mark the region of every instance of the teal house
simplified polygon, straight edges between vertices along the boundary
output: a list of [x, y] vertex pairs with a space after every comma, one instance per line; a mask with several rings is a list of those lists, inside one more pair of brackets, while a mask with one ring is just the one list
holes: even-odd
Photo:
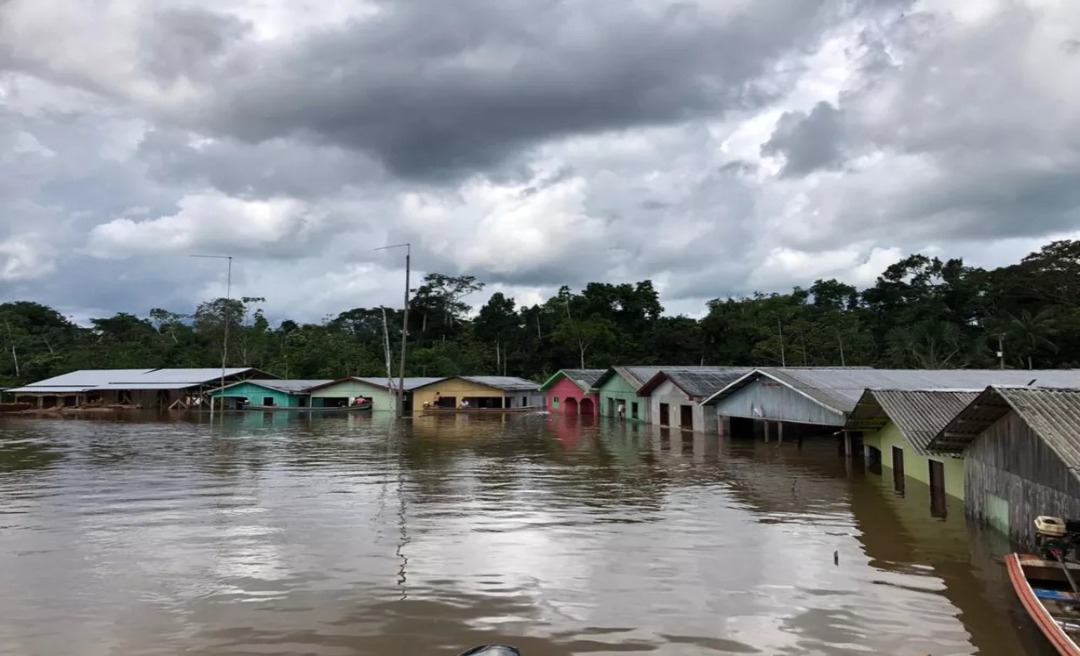
[[[396, 406], [396, 393], [389, 387], [387, 378], [363, 377], [349, 377], [331, 381], [327, 381], [308, 390], [312, 407], [336, 407], [348, 405], [354, 399], [359, 396], [371, 399], [373, 411], [394, 411]], [[420, 377], [406, 377], [403, 382], [407, 395], [416, 388], [444, 380], [446, 378]], [[395, 386], [399, 383], [399, 378], [393, 378], [392, 381]]]
[[638, 390], [649, 380], [661, 371], [660, 367], [617, 366], [609, 368], [596, 382], [593, 389], [599, 392], [600, 415], [606, 417], [618, 417], [620, 403], [623, 408], [624, 417], [630, 420], [649, 421], [649, 398], [638, 396]]
[[223, 399], [226, 408], [236, 408], [243, 402], [252, 407], [309, 407], [311, 394], [307, 390], [333, 381], [325, 380], [289, 380], [267, 379], [250, 379], [213, 390], [210, 394], [217, 404], [217, 399]]

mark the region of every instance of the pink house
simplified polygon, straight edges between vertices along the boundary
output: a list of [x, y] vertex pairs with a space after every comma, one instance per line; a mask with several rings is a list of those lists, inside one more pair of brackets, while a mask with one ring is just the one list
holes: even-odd
[[550, 412], [559, 414], [597, 416], [599, 412], [599, 393], [592, 391], [592, 387], [606, 370], [572, 369], [562, 369], [549, 378], [539, 389], [546, 394], [547, 406]]

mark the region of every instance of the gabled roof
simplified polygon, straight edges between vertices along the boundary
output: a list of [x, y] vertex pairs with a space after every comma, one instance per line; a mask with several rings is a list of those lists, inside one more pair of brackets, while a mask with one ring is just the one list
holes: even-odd
[[960, 453], [986, 430], [1011, 411], [1015, 412], [1045, 443], [1062, 461], [1076, 477], [1080, 480], [1080, 433], [1077, 429], [1080, 424], [1080, 390], [1030, 387], [1015, 387], [990, 385], [931, 439], [929, 446], [931, 450], [952, 453]]
[[1064, 387], [1080, 386], [1080, 370], [1012, 370], [992, 369], [986, 370], [964, 369], [908, 370], [834, 367], [836, 368], [757, 368], [705, 400], [704, 404], [712, 404], [732, 395], [760, 378], [768, 378], [800, 394], [839, 415], [844, 415], [852, 411], [865, 390], [871, 388], [910, 390], [927, 389], [981, 389], [989, 384], [1024, 385], [1035, 379], [1039, 384]]
[[536, 382], [517, 377], [503, 376], [460, 376], [459, 378], [475, 384], [505, 391], [539, 391], [539, 386]]
[[980, 390], [918, 390], [866, 389], [844, 426], [844, 430], [855, 431], [879, 430], [891, 421], [921, 456], [929, 453], [928, 446], [933, 437], [973, 400], [979, 395]]
[[[180, 389], [216, 383], [222, 376], [222, 370], [218, 368], [193, 368], [173, 369], [160, 368], [156, 369], [103, 369], [79, 370], [30, 384], [22, 387], [5, 390], [11, 393], [74, 393], [122, 389]], [[275, 376], [249, 367], [225, 368], [224, 377], [231, 377], [244, 374], [260, 375], [271, 379]]]
[[612, 378], [618, 376], [624, 380], [636, 391], [640, 389], [647, 381], [664, 369], [671, 369], [676, 367], [644, 366], [613, 366], [606, 370], [597, 380], [593, 385], [593, 389], [599, 388]]
[[693, 399], [700, 399], [708, 397], [752, 370], [748, 368], [711, 367], [696, 367], [692, 368], [676, 368], [664, 369], [652, 377], [636, 391], [639, 396], [647, 396], [663, 382], [669, 380], [689, 397]]
[[249, 384], [268, 389], [277, 391], [288, 394], [302, 394], [307, 393], [310, 388], [322, 385], [331, 381], [325, 379], [313, 380], [279, 379], [247, 379], [249, 380], [239, 381], [211, 391], [214, 393], [242, 385]]
[[[339, 384], [349, 382], [357, 382], [384, 389], [390, 389], [387, 383], [387, 378], [371, 377], [346, 377], [340, 379], [329, 381], [320, 385], [314, 386], [307, 391], [314, 391], [324, 389]], [[406, 377], [404, 380], [404, 389], [409, 390], [446, 380], [446, 377]], [[399, 378], [391, 378], [394, 389], [396, 389], [399, 382]]]
[[539, 387], [540, 391], [545, 391], [562, 379], [566, 378], [575, 384], [585, 392], [589, 392], [594, 387], [596, 383], [608, 370], [602, 369], [561, 369], [550, 377]]

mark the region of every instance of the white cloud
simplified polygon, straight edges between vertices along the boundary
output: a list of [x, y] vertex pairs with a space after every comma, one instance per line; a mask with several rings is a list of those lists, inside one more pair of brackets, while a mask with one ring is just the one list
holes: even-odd
[[25, 235], [6, 239], [0, 242], [0, 281], [10, 282], [31, 280], [43, 277], [56, 270], [55, 250], [44, 238], [34, 235]]

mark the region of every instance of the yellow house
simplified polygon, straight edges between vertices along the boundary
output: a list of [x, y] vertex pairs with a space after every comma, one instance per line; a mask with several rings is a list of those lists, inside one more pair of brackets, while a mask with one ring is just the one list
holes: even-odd
[[932, 500], [941, 493], [960, 500], [964, 500], [964, 461], [962, 457], [929, 451], [928, 447], [931, 440], [939, 432], [978, 395], [978, 391], [966, 390], [912, 390], [866, 389], [848, 419], [843, 431], [862, 432], [865, 457], [869, 470], [884, 473], [887, 468], [893, 477], [896, 488], [902, 491], [904, 479], [910, 478], [930, 486]]
[[462, 376], [449, 378], [418, 387], [413, 390], [412, 404], [414, 416], [423, 414], [426, 408], [460, 408], [463, 401], [468, 401], [468, 408], [497, 409], [528, 408], [533, 407], [540, 409], [544, 407], [545, 394], [540, 391], [538, 383], [515, 377], [501, 376]]

